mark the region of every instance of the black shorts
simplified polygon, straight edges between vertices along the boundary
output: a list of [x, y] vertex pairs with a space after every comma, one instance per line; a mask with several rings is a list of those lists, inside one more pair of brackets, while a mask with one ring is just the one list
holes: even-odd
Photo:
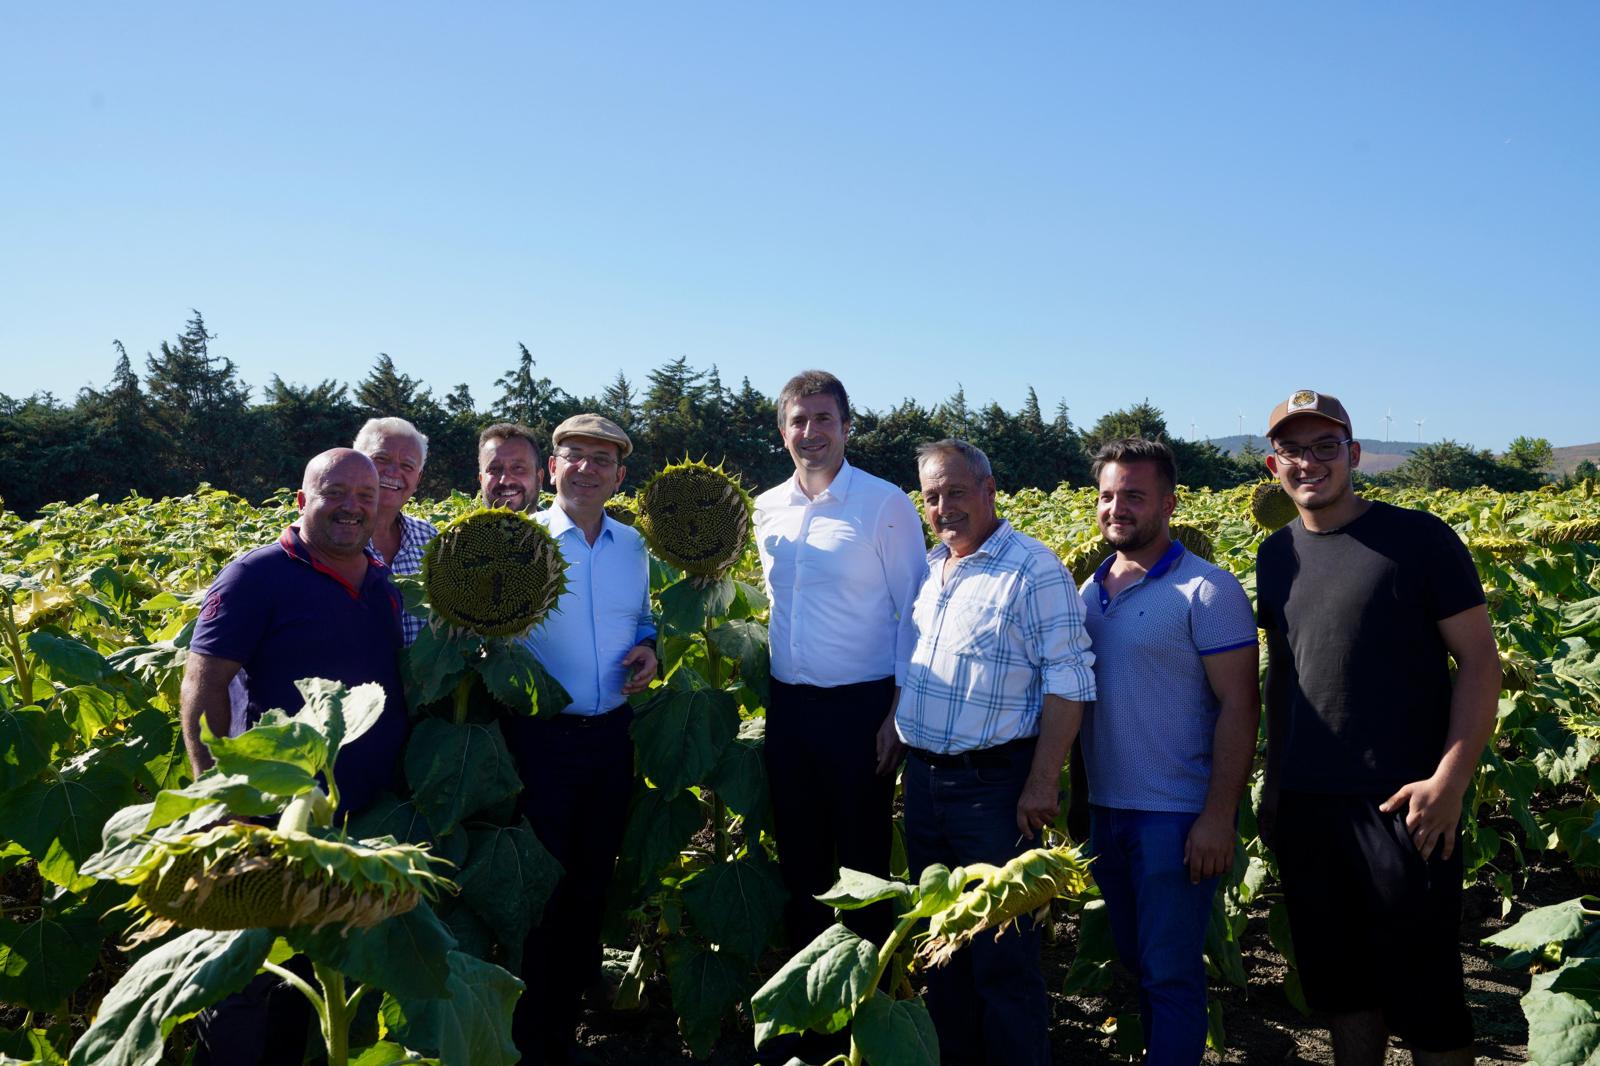
[[1422, 860], [1406, 830], [1404, 809], [1388, 815], [1377, 809], [1383, 798], [1283, 792], [1280, 800], [1275, 836], [1295, 955], [1307, 1001], [1314, 1010], [1335, 1013], [1381, 1010], [1387, 1029], [1417, 1050], [1442, 1052], [1470, 1046], [1474, 1035], [1464, 993], [1460, 949], [1462, 853], [1459, 835], [1451, 859]]

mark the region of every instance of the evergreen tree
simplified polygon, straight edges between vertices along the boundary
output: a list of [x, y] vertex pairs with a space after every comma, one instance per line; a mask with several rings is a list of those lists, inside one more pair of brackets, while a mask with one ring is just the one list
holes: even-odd
[[298, 386], [286, 383], [275, 373], [265, 391], [265, 402], [253, 410], [263, 431], [261, 439], [274, 442], [271, 448], [264, 448], [257, 474], [260, 490], [266, 492], [299, 486], [307, 461], [329, 448], [350, 446], [365, 417], [349, 400], [346, 386], [327, 379], [314, 386]]
[[639, 417], [638, 400], [634, 387], [623, 372], [619, 370], [613, 382], [604, 389], [599, 407], [599, 412], [610, 418], [632, 436]]
[[147, 385], [152, 423], [162, 439], [165, 472], [154, 477], [153, 491], [168, 494], [190, 493], [202, 480], [220, 486], [236, 484], [254, 445], [250, 431], [249, 388], [239, 379], [233, 360], [213, 355], [209, 344], [217, 336], [207, 331], [202, 314], [196, 310], [175, 343], [162, 341], [158, 355], [147, 355]]
[[701, 410], [706, 392], [705, 373], [690, 369], [686, 357], [681, 356], [651, 372], [639, 419], [643, 449], [636, 442], [637, 468], [641, 478], [691, 454], [698, 459], [702, 453], [690, 451], [702, 439], [699, 430]]
[[477, 415], [474, 402], [467, 383], [459, 383], [447, 396], [445, 402], [445, 411], [453, 418], [459, 419], [464, 417], [470, 421], [476, 421]]
[[84, 466], [77, 473], [89, 491], [109, 500], [118, 500], [150, 483], [150, 473], [166, 461], [161, 437], [153, 425], [150, 404], [131, 365], [131, 360], [120, 339], [111, 342], [118, 355], [111, 380], [103, 391], [86, 388], [80, 392], [74, 414], [88, 445]]
[[519, 422], [546, 436], [573, 408], [572, 397], [557, 386], [547, 377], [536, 377], [534, 372], [536, 363], [526, 346], [519, 343], [520, 357], [518, 367], [497, 379], [495, 385], [503, 391], [491, 407], [492, 414], [499, 420]]
[[369, 375], [356, 385], [354, 394], [357, 408], [364, 417], [403, 417], [418, 425], [435, 420], [443, 413], [428, 387], [423, 386], [420, 381], [398, 371], [390, 355], [380, 352]]

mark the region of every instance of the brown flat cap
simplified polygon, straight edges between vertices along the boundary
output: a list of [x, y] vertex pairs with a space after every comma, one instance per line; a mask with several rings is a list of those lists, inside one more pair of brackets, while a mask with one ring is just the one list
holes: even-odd
[[576, 436], [592, 438], [612, 442], [618, 446], [620, 458], [625, 458], [631, 453], [633, 446], [627, 434], [613, 421], [595, 413], [583, 413], [568, 418], [555, 428], [552, 434], [552, 446], [559, 446], [565, 438]]
[[1269, 418], [1266, 436], [1272, 437], [1280, 424], [1289, 418], [1300, 415], [1313, 415], [1336, 423], [1343, 427], [1347, 435], [1354, 436], [1349, 416], [1341, 402], [1333, 396], [1306, 389], [1295, 390], [1287, 399], [1275, 406]]

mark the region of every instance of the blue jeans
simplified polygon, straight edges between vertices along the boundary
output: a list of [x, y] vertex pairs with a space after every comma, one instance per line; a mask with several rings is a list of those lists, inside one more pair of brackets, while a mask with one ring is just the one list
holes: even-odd
[[1091, 808], [1092, 873], [1104, 899], [1118, 954], [1137, 975], [1147, 1048], [1146, 1066], [1191, 1066], [1201, 1061], [1207, 1033], [1206, 998], [1207, 984], [1203, 953], [1218, 877], [1192, 884], [1183, 859], [1185, 842], [1197, 813], [1136, 811], [1095, 806]]
[[[1000, 935], [982, 934], [942, 966], [926, 969], [928, 1007], [938, 1033], [941, 1059], [945, 1066], [1046, 1066], [1050, 1061], [1048, 1030], [1049, 1006], [1039, 963], [1039, 933], [1030, 916]], [[1002, 758], [1004, 766], [934, 768], [913, 753], [907, 760], [904, 778], [906, 849], [913, 882], [925, 866], [938, 862], [952, 867], [982, 862], [999, 865], [1038, 842], [1021, 836], [1016, 821], [1016, 806], [1032, 762], [1033, 746], [1011, 748]]]

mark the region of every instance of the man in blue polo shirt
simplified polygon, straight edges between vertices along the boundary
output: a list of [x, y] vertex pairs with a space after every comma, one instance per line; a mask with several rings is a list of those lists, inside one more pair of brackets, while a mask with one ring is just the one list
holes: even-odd
[[1218, 880], [1232, 863], [1237, 803], [1250, 772], [1259, 721], [1256, 627], [1249, 600], [1234, 576], [1192, 554], [1170, 536], [1169, 520], [1175, 509], [1176, 469], [1171, 449], [1163, 443], [1135, 438], [1108, 442], [1096, 455], [1093, 471], [1099, 487], [1098, 520], [1104, 539], [1117, 550], [1082, 587], [1086, 627], [1095, 650], [1096, 699], [1084, 716], [1082, 735], [1091, 807], [1092, 872], [1105, 900], [1118, 952], [1138, 977], [1149, 1065], [1192, 1066], [1202, 1058], [1207, 1028], [1203, 946]]
[[[356, 450], [341, 448], [319, 454], [307, 465], [297, 500], [300, 516], [275, 543], [255, 549], [229, 564], [211, 587], [192, 635], [181, 693], [180, 724], [193, 771], [198, 776], [214, 763], [200, 736], [202, 716], [216, 736], [229, 735], [232, 715], [228, 683], [244, 668], [247, 723], [254, 724], [269, 708], [296, 712], [304, 703], [294, 681], [317, 676], [353, 685], [377, 681], [387, 694], [384, 711], [369, 731], [340, 751], [334, 770], [339, 792], [338, 819], [363, 808], [391, 782], [406, 735], [406, 711], [397, 658], [401, 645], [400, 600], [382, 563], [366, 553], [379, 500], [379, 477], [372, 460]], [[274, 976], [263, 974], [197, 1019], [196, 1066], [265, 1066], [302, 1060], [310, 1014], [305, 998]]]
[[378, 476], [372, 461], [360, 452], [340, 447], [320, 454], [308, 464], [296, 499], [300, 514], [275, 543], [251, 551], [227, 566], [211, 587], [192, 635], [181, 693], [180, 724], [193, 771], [198, 776], [214, 762], [201, 740], [201, 716], [217, 737], [230, 734], [229, 682], [243, 667], [246, 673], [247, 723], [254, 724], [269, 708], [297, 712], [303, 702], [295, 681], [318, 676], [352, 685], [377, 681], [386, 693], [385, 710], [371, 730], [341, 751], [334, 770], [340, 793], [340, 816], [361, 809], [390, 783], [406, 734], [406, 712], [397, 656], [401, 646], [400, 600], [383, 567], [366, 552], [378, 501]]

